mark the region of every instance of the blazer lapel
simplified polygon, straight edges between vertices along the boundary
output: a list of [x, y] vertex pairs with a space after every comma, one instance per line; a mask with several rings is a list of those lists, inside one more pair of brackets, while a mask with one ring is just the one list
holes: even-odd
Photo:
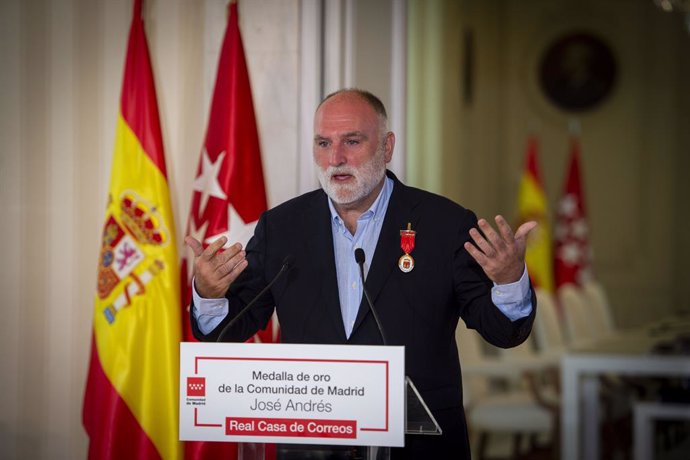
[[320, 289], [317, 302], [322, 302], [321, 306], [317, 304], [315, 308], [322, 308], [327, 309], [327, 315], [332, 322], [332, 326], [337, 333], [340, 342], [345, 342], [346, 338], [340, 306], [333, 242], [331, 217], [326, 195], [322, 193], [317, 195], [312, 211], [307, 213], [307, 223], [305, 227], [309, 233], [307, 251], [307, 260], [314, 261], [319, 278], [312, 280], [310, 284], [312, 289]]

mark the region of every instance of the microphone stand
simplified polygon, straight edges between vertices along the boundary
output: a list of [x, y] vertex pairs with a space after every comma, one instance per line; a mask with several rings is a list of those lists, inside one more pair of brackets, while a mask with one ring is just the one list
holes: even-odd
[[374, 318], [383, 341], [383, 345], [387, 347], [388, 342], [376, 310], [371, 300], [365, 285], [364, 270], [365, 254], [363, 248], [355, 248], [355, 259], [359, 266], [360, 270], [360, 276], [362, 285], [363, 293], [366, 299]]

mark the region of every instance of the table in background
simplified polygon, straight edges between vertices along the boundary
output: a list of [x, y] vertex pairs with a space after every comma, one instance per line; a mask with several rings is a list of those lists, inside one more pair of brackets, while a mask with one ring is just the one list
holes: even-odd
[[681, 377], [690, 378], [690, 355], [653, 354], [652, 350], [659, 344], [671, 340], [680, 335], [690, 333], [690, 320], [686, 317], [668, 319], [647, 327], [622, 332], [603, 340], [591, 343], [564, 354], [561, 366], [562, 389], [561, 410], [561, 460], [594, 460], [600, 458], [599, 392], [601, 375], [615, 375], [637, 377]]

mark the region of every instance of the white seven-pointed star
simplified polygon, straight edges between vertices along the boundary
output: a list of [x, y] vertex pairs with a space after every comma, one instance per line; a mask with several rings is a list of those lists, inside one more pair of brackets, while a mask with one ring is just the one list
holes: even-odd
[[578, 201], [576, 196], [572, 194], [568, 194], [561, 199], [559, 205], [559, 214], [570, 217], [574, 215], [577, 209]]
[[[205, 221], [198, 229], [195, 225], [193, 217], [190, 221], [190, 226], [189, 235], [198, 241], [202, 242], [205, 236], [206, 232], [209, 222]], [[194, 268], [194, 258], [195, 256], [193, 250], [189, 246], [185, 245], [185, 258], [187, 262], [187, 283], [191, 284]]]
[[555, 232], [555, 237], [557, 241], [565, 241], [569, 235], [570, 225], [566, 223], [560, 223], [556, 225]]
[[206, 239], [206, 243], [210, 244], [214, 241], [223, 236], [227, 238], [226, 248], [239, 241], [245, 248], [247, 243], [253, 234], [257, 221], [246, 223], [243, 220], [235, 210], [231, 203], [228, 207], [228, 219], [227, 226], [228, 230], [219, 234], [213, 235]]
[[201, 198], [199, 208], [199, 215], [203, 215], [204, 211], [209, 195], [225, 200], [227, 197], [224, 191], [221, 187], [218, 181], [218, 175], [225, 155], [225, 151], [221, 152], [216, 159], [216, 161], [212, 163], [205, 148], [202, 155], [202, 169], [200, 175], [195, 178], [193, 186], [193, 190], [201, 192]]
[[584, 241], [588, 237], [588, 225], [585, 219], [581, 218], [576, 220], [572, 224], [572, 232], [574, 237]]
[[573, 242], [569, 242], [561, 248], [560, 255], [561, 259], [568, 265], [575, 265], [579, 264], [582, 256], [582, 252], [580, 247], [578, 243]]

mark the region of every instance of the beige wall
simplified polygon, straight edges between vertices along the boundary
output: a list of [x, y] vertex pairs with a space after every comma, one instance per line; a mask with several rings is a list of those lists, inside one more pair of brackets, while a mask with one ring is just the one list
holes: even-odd
[[[689, 217], [687, 172], [690, 150], [689, 126], [690, 34], [684, 30], [681, 15], [663, 13], [648, 0], [590, 1], [514, 0], [510, 1], [409, 1], [410, 42], [409, 69], [409, 150], [408, 177], [412, 183], [432, 188], [489, 217], [499, 212], [512, 217], [528, 132], [535, 131], [540, 141], [540, 159], [552, 216], [563, 185], [568, 154], [568, 123], [572, 116], [551, 106], [537, 87], [534, 70], [542, 49], [560, 33], [576, 29], [596, 32], [611, 44], [619, 66], [618, 82], [610, 98], [594, 110], [579, 115], [585, 197], [591, 226], [596, 274], [608, 290], [618, 325], [635, 325], [675, 310], [690, 309], [684, 286], [690, 276], [688, 235]], [[464, 30], [472, 30], [475, 46], [473, 103], [464, 104], [461, 93], [462, 57], [461, 38]]]

